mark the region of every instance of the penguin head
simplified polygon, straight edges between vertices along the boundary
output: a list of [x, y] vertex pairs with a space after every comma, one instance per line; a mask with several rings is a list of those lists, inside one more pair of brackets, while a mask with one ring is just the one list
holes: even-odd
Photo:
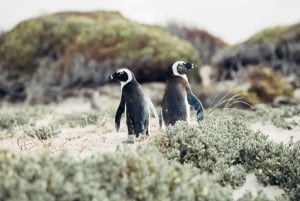
[[182, 61], [177, 61], [173, 63], [169, 66], [168, 73], [168, 75], [169, 77], [176, 76], [182, 77], [187, 80], [186, 74], [189, 69], [192, 69], [197, 67], [197, 65], [196, 64]]
[[122, 88], [128, 83], [135, 79], [134, 75], [133, 75], [132, 71], [128, 70], [130, 69], [124, 68], [122, 68], [118, 70], [111, 75], [109, 76], [109, 80], [119, 80], [121, 83]]

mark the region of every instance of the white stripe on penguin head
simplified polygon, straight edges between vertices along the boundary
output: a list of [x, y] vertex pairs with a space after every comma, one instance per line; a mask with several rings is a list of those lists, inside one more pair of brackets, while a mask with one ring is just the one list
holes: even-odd
[[183, 61], [176, 61], [172, 66], [172, 70], [174, 75], [177, 76], [181, 77], [187, 81], [188, 81], [188, 79], [186, 75], [184, 74], [180, 74], [177, 69], [178, 65], [186, 63]]
[[121, 85], [121, 91], [125, 85], [132, 81], [133, 77], [132, 78], [132, 74], [130, 70], [125, 68], [122, 68], [118, 70], [117, 73], [123, 72], [127, 74], [128, 78], [126, 81], [120, 81]]

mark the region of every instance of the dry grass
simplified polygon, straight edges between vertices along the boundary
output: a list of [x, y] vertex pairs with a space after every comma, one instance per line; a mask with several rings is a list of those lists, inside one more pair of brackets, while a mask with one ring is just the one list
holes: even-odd
[[246, 108], [253, 109], [253, 106], [246, 102], [244, 96], [241, 94], [237, 92], [228, 92], [222, 95], [218, 95], [213, 97], [211, 102], [206, 110], [206, 116], [209, 116], [217, 110], [220, 110], [221, 108], [222, 114], [220, 117], [224, 117], [226, 116], [226, 112], [231, 109], [238, 105], [240, 105]]

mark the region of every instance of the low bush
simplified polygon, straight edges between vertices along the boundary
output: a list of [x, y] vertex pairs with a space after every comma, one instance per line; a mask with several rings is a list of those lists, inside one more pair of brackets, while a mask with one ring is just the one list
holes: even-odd
[[24, 133], [31, 137], [36, 138], [37, 138], [40, 140], [44, 140], [55, 137], [59, 132], [58, 126], [55, 122], [51, 122], [49, 123], [44, 125], [38, 126], [28, 126], [24, 128]]
[[192, 200], [221, 201], [232, 200], [232, 196], [230, 188], [221, 187], [212, 181], [209, 177], [197, 175], [195, 171], [191, 168], [183, 166], [175, 162], [170, 162], [163, 158], [161, 154], [155, 149], [138, 150], [135, 152], [128, 150], [119, 150], [118, 152], [99, 155], [90, 157], [83, 160], [77, 160], [65, 153], [57, 155], [50, 155], [46, 153], [33, 156], [24, 157], [18, 156], [4, 151], [0, 151], [0, 200], [37, 200], [73, 200], [150, 200]]
[[271, 116], [271, 121], [275, 126], [286, 129], [291, 129], [296, 126], [300, 126], [300, 122], [292, 119], [291, 118], [295, 117], [300, 116], [300, 105], [295, 105], [297, 106], [283, 107], [279, 109], [275, 110], [274, 111], [272, 117]]
[[[0, 200], [51, 200], [141, 200], [200, 200], [212, 201], [225, 200], [233, 200], [231, 187], [236, 188], [244, 184], [247, 172], [255, 172], [258, 180], [264, 184], [277, 185], [285, 190], [287, 198], [283, 197], [279, 200], [288, 200], [295, 201], [300, 200], [300, 157], [300, 143], [278, 144], [268, 141], [267, 137], [258, 132], [251, 130], [245, 122], [259, 122], [263, 120], [286, 119], [300, 114], [300, 106], [291, 107], [261, 110], [251, 112], [233, 109], [227, 110], [214, 110], [202, 123], [195, 125], [188, 125], [184, 122], [179, 122], [174, 126], [168, 128], [149, 140], [157, 147], [147, 145], [134, 151], [126, 148], [120, 148], [115, 152], [95, 155], [84, 159], [78, 160], [66, 153], [52, 154], [47, 152], [28, 156], [14, 154], [0, 149]], [[24, 119], [23, 125], [30, 127], [27, 134], [36, 137], [42, 140], [55, 135], [62, 124], [85, 126], [98, 122], [101, 115], [93, 112], [68, 115], [56, 117], [54, 121], [41, 127], [30, 123], [36, 120], [44, 114], [43, 110], [35, 109], [26, 111], [28, 115], [21, 115]], [[255, 196], [246, 193], [239, 201], [266, 201], [268, 200], [262, 193]], [[21, 113], [11, 111], [12, 120]]]
[[[226, 120], [207, 119], [198, 126], [190, 126], [183, 122], [178, 123], [175, 127], [170, 127], [166, 130], [165, 134], [160, 136], [157, 143], [161, 151], [165, 154], [168, 159], [177, 161], [183, 164], [191, 164], [199, 169], [201, 173], [206, 172], [219, 175], [219, 182], [224, 185], [231, 184], [233, 187], [240, 186], [244, 183], [246, 175], [246, 170], [250, 170], [252, 167], [252, 161], [255, 156], [256, 158], [256, 153], [252, 153], [251, 148], [254, 148], [253, 144], [260, 146], [261, 142], [267, 143], [266, 137], [260, 134], [252, 132], [251, 130], [247, 129], [246, 125], [236, 121]], [[166, 146], [161, 146], [161, 140], [165, 141]]]
[[11, 110], [4, 110], [0, 111], [0, 129], [6, 130], [10, 130], [16, 126], [27, 125], [25, 124], [30, 124], [37, 120], [44, 115], [45, 115], [46, 110], [47, 112], [46, 108], [40, 107], [24, 107], [26, 108]]
[[71, 127], [75, 127], [77, 126], [84, 127], [88, 125], [95, 125], [97, 122], [100, 115], [96, 112], [81, 112], [83, 113], [79, 113], [67, 114], [58, 119], [57, 122], [60, 125], [67, 125]]
[[287, 129], [291, 129], [297, 126], [300, 126], [300, 121], [299, 123], [295, 117], [296, 117], [300, 115], [300, 105], [296, 105], [292, 106], [288, 106], [276, 108], [267, 107], [263, 109], [260, 109], [253, 111], [237, 109], [232, 108], [228, 109], [213, 109], [208, 115], [212, 118], [225, 119], [237, 121], [242, 119], [246, 124], [251, 123], [271, 123], [275, 126], [279, 128]]
[[294, 92], [293, 88], [290, 84], [283, 80], [283, 79], [279, 73], [274, 71], [270, 68], [266, 67], [260, 67], [259, 66], [255, 67], [249, 68], [248, 77], [249, 80], [251, 85], [247, 91], [243, 91], [241, 92], [245, 97], [246, 101], [252, 105], [262, 103], [273, 103], [277, 96], [285, 96], [292, 97]]
[[262, 164], [262, 167], [256, 170], [256, 175], [259, 181], [265, 184], [278, 185], [282, 188], [287, 191], [291, 199], [295, 201], [300, 200], [300, 157], [299, 159], [300, 151], [300, 141], [299, 143], [284, 145], [282, 144], [277, 146], [279, 147], [278, 152], [271, 157], [264, 160]]
[[7, 130], [11, 129], [15, 126], [18, 125], [23, 125], [27, 123], [28, 123], [28, 118], [26, 118], [26, 116], [19, 115], [17, 116], [15, 115], [11, 112], [0, 112], [0, 129], [7, 129]]
[[300, 162], [296, 157], [299, 153], [300, 148], [298, 144], [291, 144], [287, 146], [281, 144], [277, 144], [267, 140], [267, 137], [258, 132], [255, 132], [249, 129], [246, 124], [237, 120], [219, 118], [211, 116], [198, 125], [188, 125], [184, 122], [179, 122], [174, 126], [168, 127], [165, 132], [155, 139], [155, 143], [163, 154], [170, 160], [174, 160], [184, 164], [189, 164], [198, 169], [200, 173], [207, 173], [215, 175], [218, 182], [223, 186], [229, 184], [234, 188], [240, 186], [244, 183], [247, 172], [253, 171], [257, 172], [258, 179], [265, 184], [278, 185], [284, 189], [289, 195], [291, 200], [299, 200], [299, 182], [300, 174], [299, 170]]

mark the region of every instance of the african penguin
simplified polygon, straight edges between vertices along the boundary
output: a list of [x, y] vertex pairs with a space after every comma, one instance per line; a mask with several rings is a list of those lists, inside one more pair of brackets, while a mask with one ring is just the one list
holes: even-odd
[[119, 80], [121, 84], [121, 100], [116, 113], [115, 118], [115, 127], [118, 133], [119, 130], [121, 117], [126, 109], [126, 122], [128, 130], [128, 134], [130, 135], [134, 134], [137, 137], [142, 134], [146, 133], [148, 136], [149, 132], [149, 114], [150, 114], [148, 102], [144, 95], [144, 94], [140, 85], [137, 81], [132, 71], [126, 68], [121, 68], [111, 75], [109, 76], [109, 80]]
[[[204, 119], [204, 110], [201, 101], [194, 95], [192, 91], [186, 74], [188, 70], [197, 67], [197, 65], [192, 63], [188, 63], [183, 61], [177, 61], [170, 65], [168, 69], [166, 86], [164, 94], [161, 105], [161, 115], [166, 126], [170, 125], [174, 125], [178, 120], [185, 121], [189, 121], [190, 111], [190, 105], [196, 110], [197, 114], [197, 120], [198, 122]], [[162, 126], [162, 121], [160, 117], [160, 126]]]

